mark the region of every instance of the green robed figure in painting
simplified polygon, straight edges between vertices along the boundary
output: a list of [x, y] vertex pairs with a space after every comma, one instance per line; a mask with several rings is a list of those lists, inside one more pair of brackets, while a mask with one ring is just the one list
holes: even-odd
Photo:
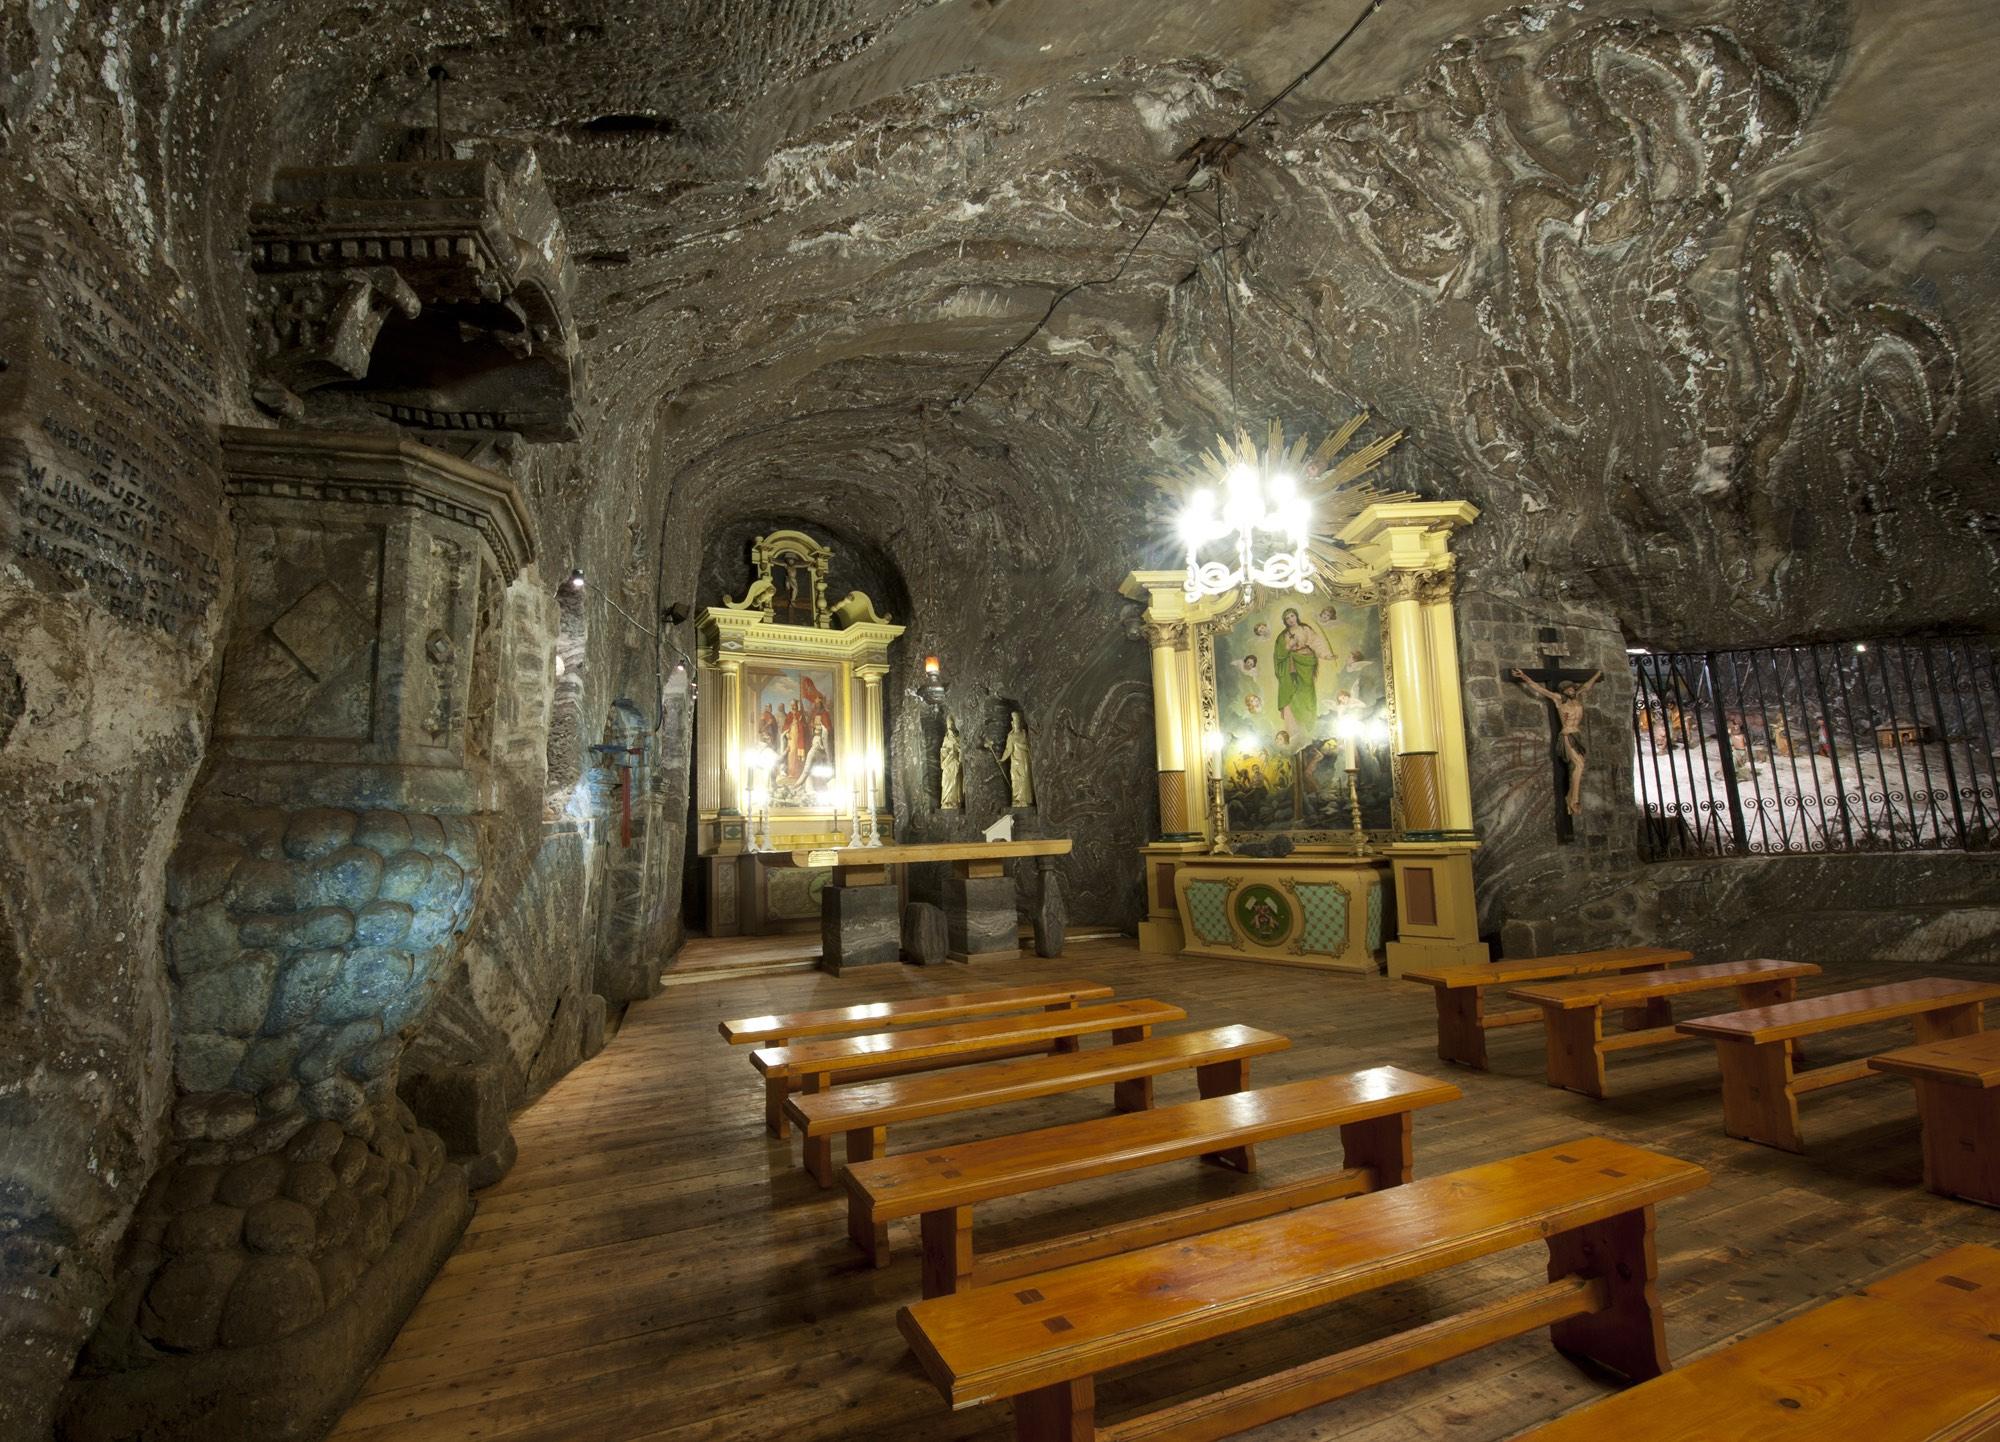
[[1317, 684], [1321, 662], [1333, 660], [1332, 649], [1319, 629], [1304, 622], [1298, 608], [1287, 608], [1282, 612], [1283, 631], [1274, 644], [1273, 661], [1280, 721], [1291, 744], [1297, 745], [1311, 738], [1301, 726], [1302, 717], [1307, 728], [1316, 724], [1319, 710]]

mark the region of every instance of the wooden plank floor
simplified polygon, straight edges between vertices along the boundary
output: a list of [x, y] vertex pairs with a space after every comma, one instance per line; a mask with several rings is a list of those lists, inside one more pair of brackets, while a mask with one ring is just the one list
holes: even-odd
[[[1539, 1027], [1493, 1033], [1494, 1072], [1472, 1074], [1436, 1061], [1427, 988], [1261, 965], [1181, 961], [1143, 955], [1123, 940], [1079, 943], [1062, 960], [930, 969], [887, 967], [850, 975], [768, 974], [682, 987], [634, 1008], [612, 1044], [515, 1121], [521, 1157], [510, 1175], [482, 1196], [469, 1232], [334, 1435], [351, 1442], [806, 1439], [931, 1442], [1012, 1437], [1008, 1407], [949, 1413], [907, 1355], [892, 1318], [919, 1286], [910, 1231], [896, 1229], [897, 1258], [882, 1272], [865, 1270], [843, 1236], [841, 1192], [821, 1193], [797, 1167], [796, 1147], [765, 1136], [755, 1072], [714, 1030], [722, 1017], [919, 994], [986, 982], [1084, 977], [1185, 1006], [1191, 1027], [1240, 1022], [1288, 1033], [1294, 1049], [1256, 1064], [1254, 1079], [1274, 1081], [1389, 1062], [1458, 1081], [1466, 1099], [1418, 1115], [1415, 1152], [1420, 1176], [1601, 1132], [1698, 1161], [1714, 1172], [1713, 1186], [1659, 1213], [1661, 1283], [1673, 1356], [1684, 1359], [1954, 1242], [2000, 1243], [2000, 1213], [1924, 1193], [1913, 1099], [1907, 1084], [1881, 1080], [1811, 1095], [1802, 1105], [1811, 1155], [1797, 1158], [1723, 1136], [1711, 1048], [1692, 1044], [1613, 1058], [1613, 1098], [1599, 1104], [1543, 1085]], [[1255, 1431], [1255, 1438], [1495, 1442], [1599, 1395], [1607, 1385], [1558, 1356], [1538, 1334]], [[1542, 1278], [1542, 1249], [1529, 1248], [1112, 1378], [1100, 1387], [1100, 1415], [1109, 1418], [1376, 1336]], [[995, 1245], [1221, 1194], [1242, 1180], [1190, 1165], [1095, 1181], [981, 1214], [982, 1245]], [[892, 1146], [1026, 1129], [1103, 1113], [1108, 1096], [1053, 1098], [890, 1135]], [[1259, 1148], [1266, 1182], [1336, 1163], [1337, 1139], [1305, 1138]], [[1814, 1042], [1812, 1065], [1863, 1055], [1908, 1033], [1889, 1028]], [[1806, 994], [1925, 974], [1926, 967], [1899, 965], [1829, 971]], [[1161, 1102], [1193, 1096], [1191, 1076], [1162, 1079]]]

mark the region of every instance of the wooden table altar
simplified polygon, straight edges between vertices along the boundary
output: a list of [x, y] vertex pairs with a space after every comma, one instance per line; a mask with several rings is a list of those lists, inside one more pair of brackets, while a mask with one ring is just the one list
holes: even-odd
[[1054, 873], [1054, 859], [1073, 850], [1068, 837], [994, 842], [966, 842], [802, 849], [758, 854], [760, 863], [778, 868], [831, 869], [833, 874], [821, 897], [822, 969], [840, 975], [847, 967], [895, 962], [901, 955], [901, 889], [894, 884], [894, 868], [939, 863], [950, 867], [939, 897], [946, 917], [949, 959], [960, 962], [1018, 958], [1020, 954], [1014, 884], [1006, 864], [1034, 857], [1040, 876], [1038, 936], [1054, 937], [1044, 955], [1061, 955], [1063, 920], [1060, 888]]

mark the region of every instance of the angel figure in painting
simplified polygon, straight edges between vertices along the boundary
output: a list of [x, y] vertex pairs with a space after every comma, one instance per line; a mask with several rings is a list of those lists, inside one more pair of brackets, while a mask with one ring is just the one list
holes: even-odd
[[1318, 694], [1319, 674], [1322, 662], [1331, 663], [1334, 658], [1331, 647], [1318, 627], [1306, 623], [1298, 609], [1289, 607], [1282, 612], [1283, 630], [1273, 645], [1273, 667], [1276, 679], [1278, 712], [1283, 729], [1292, 735], [1302, 735], [1301, 717], [1309, 725], [1317, 718], [1319, 710]]
[[1585, 699], [1592, 688], [1603, 679], [1601, 669], [1583, 682], [1570, 681], [1562, 682], [1559, 691], [1551, 691], [1517, 668], [1510, 674], [1533, 694], [1554, 707], [1560, 726], [1560, 740], [1568, 765], [1567, 810], [1572, 817], [1581, 813], [1583, 779], [1587, 761], [1587, 752], [1582, 739]]
[[953, 718], [947, 717], [946, 731], [940, 746], [939, 758], [940, 768], [940, 810], [960, 810], [963, 802], [962, 745]]
[[1035, 806], [1028, 736], [1023, 726], [1019, 710], [1013, 712], [1009, 731], [1004, 746], [990, 749], [1009, 780], [1012, 807], [1017, 809]]

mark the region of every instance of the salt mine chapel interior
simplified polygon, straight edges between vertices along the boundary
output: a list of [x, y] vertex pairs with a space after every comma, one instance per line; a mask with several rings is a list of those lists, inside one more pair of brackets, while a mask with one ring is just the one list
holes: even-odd
[[0, 1442], [1603, 1442], [2000, 1442], [2000, 1024], [2000, 707], [2000, 2], [1957, 0], [0, 0]]

